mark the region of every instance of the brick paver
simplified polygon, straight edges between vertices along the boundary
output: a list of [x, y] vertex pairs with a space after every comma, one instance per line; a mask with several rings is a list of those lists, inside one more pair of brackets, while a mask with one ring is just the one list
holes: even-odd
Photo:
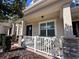
[[0, 59], [48, 59], [42, 56], [38, 55], [37, 54], [27, 50], [28, 49], [15, 49], [9, 52], [4, 53], [0, 53]]

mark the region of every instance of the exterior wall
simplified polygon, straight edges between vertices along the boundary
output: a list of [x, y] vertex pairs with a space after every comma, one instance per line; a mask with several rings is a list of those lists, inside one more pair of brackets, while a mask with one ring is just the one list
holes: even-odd
[[32, 35], [35, 36], [39, 35], [39, 24], [38, 23], [36, 24], [31, 25], [33, 26], [32, 29]]
[[64, 34], [64, 29], [63, 20], [61, 19], [59, 19], [56, 21], [57, 25], [57, 32], [58, 36], [63, 36]]
[[4, 27], [5, 29], [5, 33], [7, 36], [8, 32], [9, 27]]
[[38, 36], [39, 34], [39, 23], [38, 22], [36, 23], [31, 23], [27, 24], [24, 26], [25, 28], [24, 32], [26, 36], [26, 31], [27, 31], [26, 27], [29, 25], [32, 25], [32, 35], [34, 36]]
[[0, 22], [0, 34], [4, 34], [8, 35], [9, 31], [8, 30], [11, 26], [11, 24], [6, 22]]
[[7, 34], [8, 30], [8, 27], [2, 26], [0, 24], [0, 34]]
[[[51, 20], [55, 20], [56, 25], [55, 23], [56, 29], [55, 27], [56, 35], [57, 36], [63, 36], [64, 31], [63, 30], [63, 21], [59, 19], [51, 19]], [[45, 20], [33, 23], [29, 23], [29, 25], [32, 25], [32, 35], [35, 36], [39, 35], [39, 23], [41, 22], [50, 21], [49, 19], [47, 20]], [[26, 26], [28, 25], [27, 23]], [[25, 30], [25, 32], [26, 32], [26, 31]]]

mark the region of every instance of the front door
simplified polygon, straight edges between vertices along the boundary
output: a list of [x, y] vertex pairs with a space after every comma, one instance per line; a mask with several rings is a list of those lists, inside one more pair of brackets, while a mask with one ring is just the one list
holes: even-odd
[[10, 30], [9, 33], [10, 36], [11, 34], [12, 28], [8, 29]]
[[26, 25], [26, 35], [28, 36], [32, 36], [32, 25], [28, 25], [27, 27]]
[[76, 34], [76, 37], [79, 37], [79, 21], [75, 21], [77, 22], [73, 22], [73, 32], [75, 36]]

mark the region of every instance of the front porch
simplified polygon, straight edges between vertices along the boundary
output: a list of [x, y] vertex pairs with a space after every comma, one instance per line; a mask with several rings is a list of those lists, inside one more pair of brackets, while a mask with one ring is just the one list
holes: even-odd
[[[27, 17], [22, 18], [22, 20], [16, 24], [17, 28], [16, 33], [17, 36], [19, 36], [19, 44], [21, 47], [21, 42], [22, 38], [21, 36], [25, 37], [24, 38], [24, 46], [25, 46], [31, 49], [35, 52], [40, 52], [48, 55], [51, 56], [59, 58], [63, 57], [62, 48], [62, 44], [63, 40], [62, 36], [67, 37], [73, 37], [77, 36], [73, 34], [73, 23], [72, 25], [73, 20], [73, 16], [71, 15], [71, 11], [70, 4], [64, 4], [64, 5], [59, 2], [55, 3], [55, 5], [48, 5], [47, 7], [43, 8], [40, 9], [35, 12], [28, 13], [26, 16]], [[54, 7], [55, 6], [57, 7]], [[14, 31], [13, 32], [14, 34]]]

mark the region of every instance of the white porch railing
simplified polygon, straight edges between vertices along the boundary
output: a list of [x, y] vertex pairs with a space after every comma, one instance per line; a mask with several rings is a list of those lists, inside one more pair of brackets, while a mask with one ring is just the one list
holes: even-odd
[[47, 37], [33, 36], [24, 36], [24, 40], [26, 41], [24, 41], [26, 46], [34, 49], [35, 52], [38, 51], [45, 53], [46, 53], [55, 57], [58, 57], [62, 55], [61, 51], [62, 49], [62, 38], [56, 37]]

